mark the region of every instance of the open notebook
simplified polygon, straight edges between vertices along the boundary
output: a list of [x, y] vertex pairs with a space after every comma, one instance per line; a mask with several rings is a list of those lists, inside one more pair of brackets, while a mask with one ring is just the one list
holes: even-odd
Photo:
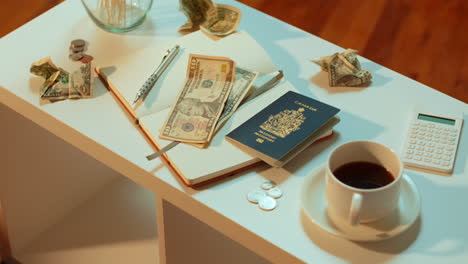
[[[133, 117], [138, 120], [140, 127], [158, 149], [172, 142], [158, 138], [160, 129], [163, 125], [179, 91], [182, 87], [185, 79], [188, 59], [190, 53], [217, 56], [228, 57], [236, 62], [236, 65], [248, 70], [259, 72], [259, 76], [254, 84], [256, 88], [277, 74], [277, 70], [270, 58], [259, 44], [245, 32], [238, 32], [222, 39], [215, 41], [199, 31], [178, 39], [173, 45], [179, 44], [181, 48], [180, 52], [154, 86], [142, 104], [133, 110], [130, 104], [141, 86], [163, 57], [163, 51], [160, 52], [159, 57], [149, 60], [145, 53], [155, 54], [154, 50], [141, 51], [140, 54], [133, 54], [126, 64], [116, 65], [115, 72], [106, 71], [107, 68], [97, 69], [98, 73], [107, 81], [109, 87], [124, 105]], [[181, 143], [163, 155], [174, 170], [186, 185], [193, 187], [209, 182], [216, 178], [229, 175], [259, 162], [261, 160], [245, 153], [225, 140], [225, 135], [241, 124], [289, 90], [297, 91], [289, 82], [283, 81], [267, 93], [263, 94], [239, 107], [235, 113], [214, 136], [209, 148], [201, 149]], [[146, 78], [136, 79], [132, 75], [136, 71]], [[328, 131], [320, 137], [330, 135], [332, 131]], [[141, 153], [145, 156], [152, 153]], [[131, 84], [128, 80], [134, 80]]]

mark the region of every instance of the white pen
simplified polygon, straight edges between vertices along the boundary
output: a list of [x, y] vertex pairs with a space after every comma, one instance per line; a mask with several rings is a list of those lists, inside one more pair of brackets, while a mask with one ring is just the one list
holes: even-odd
[[160, 64], [157, 68], [145, 82], [138, 92], [133, 102], [134, 105], [138, 100], [139, 100], [145, 97], [154, 85], [163, 72], [166, 70], [169, 65], [173, 60], [178, 53], [180, 49], [180, 45], [175, 45], [170, 51], [168, 50], [166, 54], [163, 58]]

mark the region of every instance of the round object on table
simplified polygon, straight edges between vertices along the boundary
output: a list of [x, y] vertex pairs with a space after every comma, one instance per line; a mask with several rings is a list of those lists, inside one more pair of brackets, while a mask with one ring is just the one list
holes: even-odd
[[70, 54], [69, 57], [71, 60], [76, 61], [77, 61], [83, 58], [83, 54], [81, 53], [72, 53], [74, 54]]
[[283, 194], [283, 193], [280, 188], [275, 187], [273, 188], [272, 188], [267, 191], [267, 195], [271, 197], [276, 199], [280, 198]]
[[71, 42], [71, 47], [77, 48], [78, 47], [84, 47], [86, 43], [83, 39], [76, 39], [72, 41]]
[[252, 191], [247, 194], [247, 200], [252, 203], [257, 204], [258, 204], [259, 200], [262, 198], [266, 197], [266, 193], [264, 191], [258, 190], [256, 191]]
[[265, 190], [268, 190], [276, 186], [276, 183], [272, 181], [268, 180], [264, 181], [261, 185], [261, 188]]
[[277, 201], [273, 198], [268, 196], [264, 196], [266, 197], [261, 198], [258, 203], [260, 208], [261, 209], [266, 211], [270, 211], [276, 208], [277, 206]]

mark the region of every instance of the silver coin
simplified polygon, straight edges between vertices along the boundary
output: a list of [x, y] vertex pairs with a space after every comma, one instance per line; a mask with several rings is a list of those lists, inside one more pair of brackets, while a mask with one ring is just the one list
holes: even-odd
[[264, 191], [258, 190], [256, 191], [252, 191], [247, 194], [247, 200], [252, 203], [257, 204], [261, 198], [262, 198], [266, 197], [266, 193]]
[[76, 53], [83, 52], [84, 50], [84, 46], [80, 47], [74, 47], [70, 46], [70, 51], [74, 53]]
[[276, 199], [280, 198], [283, 194], [283, 193], [279, 188], [275, 187], [273, 188], [272, 188], [267, 191], [267, 195], [271, 197]]
[[267, 196], [262, 198], [261, 198], [258, 203], [260, 208], [263, 210], [270, 211], [276, 208], [277, 206], [277, 202], [274, 198]]
[[71, 45], [69, 46], [74, 47], [84, 47], [86, 43], [84, 40], [80, 39], [76, 39], [72, 41], [71, 40]]
[[83, 58], [83, 54], [81, 53], [72, 53], [74, 54], [70, 54], [69, 57], [71, 60], [76, 61], [77, 61]]
[[276, 186], [276, 182], [275, 184], [273, 181], [267, 180], [265, 181], [261, 184], [261, 188], [265, 190], [268, 190]]

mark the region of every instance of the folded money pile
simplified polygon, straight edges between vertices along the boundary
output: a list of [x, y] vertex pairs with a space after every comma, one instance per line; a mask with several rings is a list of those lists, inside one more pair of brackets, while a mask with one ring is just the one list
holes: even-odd
[[220, 128], [232, 115], [247, 95], [258, 73], [249, 71], [236, 67], [234, 62], [228, 58], [190, 54], [185, 83], [174, 104], [163, 126], [160, 131], [160, 138], [187, 143], [200, 148], [205, 148], [211, 140], [213, 136]]
[[222, 4], [216, 4], [209, 0], [179, 0], [179, 9], [187, 16], [187, 22], [178, 29], [181, 31], [195, 31], [200, 29], [209, 34], [219, 36], [224, 36], [233, 32], [239, 24], [241, 16], [241, 11], [233, 6]]
[[356, 55], [358, 51], [356, 50], [348, 49], [342, 53], [336, 53], [330, 56], [323, 57], [318, 60], [311, 61], [321, 66], [322, 70], [328, 72], [330, 86], [347, 86], [351, 87], [356, 86], [366, 86], [370, 84], [372, 77], [370, 71], [366, 70], [362, 70], [359, 62]]
[[[81, 40], [75, 40], [71, 42], [69, 58], [75, 61], [81, 60], [79, 69], [70, 73], [61, 68], [57, 67], [52, 61], [50, 57], [47, 57], [33, 63], [30, 68], [30, 72], [33, 74], [44, 78], [45, 82], [40, 87], [40, 98], [53, 101], [67, 99], [91, 98], [93, 94], [94, 69], [92, 61], [92, 57], [83, 53], [85, 46], [85, 41]], [[89, 59], [84, 60], [85, 57]]]

